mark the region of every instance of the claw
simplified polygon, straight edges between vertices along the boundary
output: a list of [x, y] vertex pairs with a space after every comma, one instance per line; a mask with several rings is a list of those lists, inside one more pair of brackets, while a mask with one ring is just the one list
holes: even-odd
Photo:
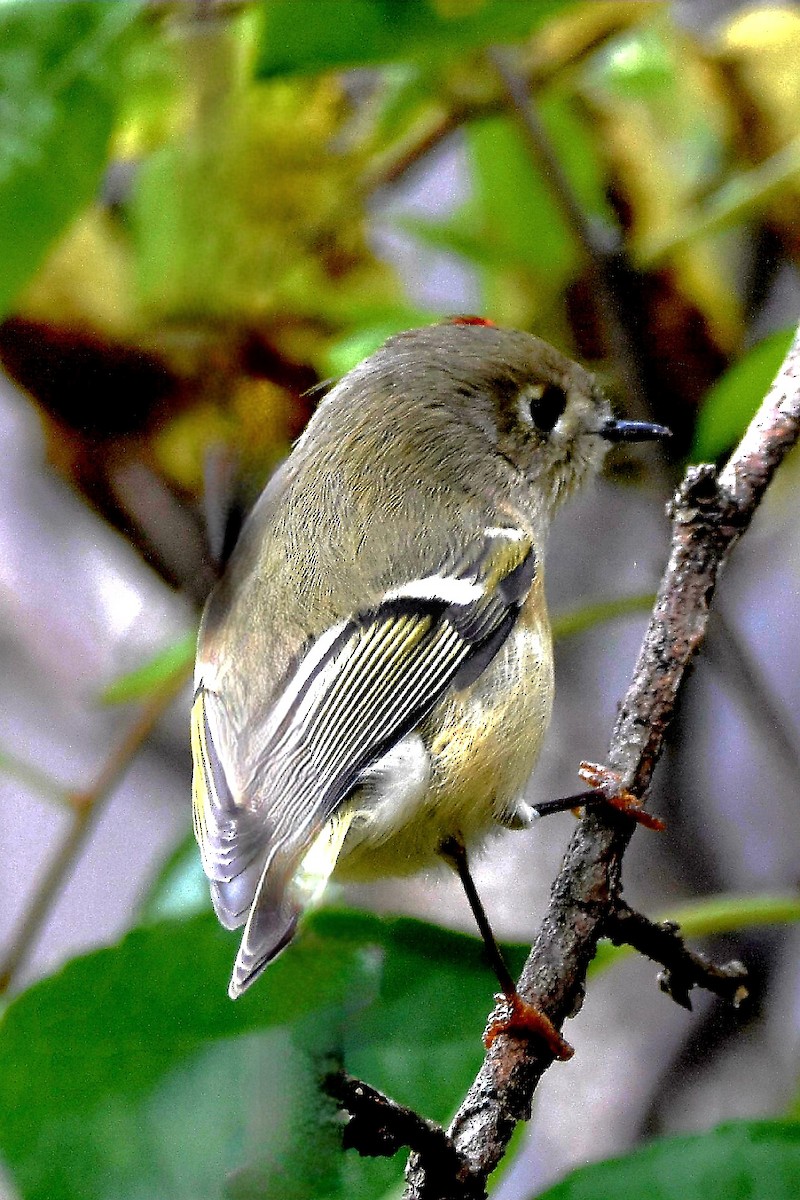
[[496, 1007], [489, 1020], [483, 1036], [484, 1045], [488, 1050], [500, 1034], [507, 1034], [543, 1039], [555, 1059], [562, 1061], [568, 1061], [574, 1054], [574, 1049], [559, 1033], [548, 1017], [537, 1008], [523, 1000], [515, 990], [512, 994], [499, 993], [495, 995]]
[[622, 785], [621, 775], [601, 764], [585, 761], [580, 764], [578, 773], [582, 780], [602, 795], [607, 804], [628, 816], [645, 827], [657, 831], [663, 831], [666, 827], [664, 822], [642, 808], [642, 801]]

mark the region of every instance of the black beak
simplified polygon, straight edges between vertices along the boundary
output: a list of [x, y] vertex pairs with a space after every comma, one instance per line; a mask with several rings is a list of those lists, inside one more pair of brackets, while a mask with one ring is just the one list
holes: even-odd
[[612, 418], [606, 422], [599, 431], [600, 435], [607, 440], [614, 443], [621, 442], [632, 442], [667, 439], [671, 437], [672, 433], [667, 427], [653, 423], [644, 421], [619, 420]]

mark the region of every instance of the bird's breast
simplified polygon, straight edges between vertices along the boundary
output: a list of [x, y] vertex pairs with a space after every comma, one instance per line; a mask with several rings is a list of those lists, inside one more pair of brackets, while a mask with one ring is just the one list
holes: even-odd
[[553, 691], [553, 664], [551, 635], [546, 612], [529, 603], [500, 652], [471, 687], [446, 697], [431, 714], [430, 749], [432, 760], [432, 789], [440, 806], [453, 809], [453, 823], [460, 814], [465, 827], [458, 831], [469, 841], [472, 826], [480, 827], [506, 818], [526, 786], [538, 754], [551, 715]]

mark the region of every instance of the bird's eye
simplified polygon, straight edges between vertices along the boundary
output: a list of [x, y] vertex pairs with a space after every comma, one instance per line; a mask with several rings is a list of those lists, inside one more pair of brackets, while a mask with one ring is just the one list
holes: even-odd
[[541, 432], [550, 433], [566, 409], [567, 397], [563, 388], [554, 383], [543, 384], [529, 390], [529, 413], [531, 421]]

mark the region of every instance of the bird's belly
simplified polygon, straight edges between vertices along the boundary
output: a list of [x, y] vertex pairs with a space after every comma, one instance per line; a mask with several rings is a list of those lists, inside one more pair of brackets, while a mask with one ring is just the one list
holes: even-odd
[[461, 691], [446, 694], [421, 725], [380, 761], [352, 801], [356, 813], [335, 869], [337, 878], [357, 880], [412, 873], [435, 862], [443, 839], [459, 835], [469, 846], [484, 837], [495, 825], [513, 823], [518, 803], [533, 768], [550, 718], [553, 691], [551, 638], [546, 615], [527, 620], [525, 612], [499, 653], [474, 683]]

